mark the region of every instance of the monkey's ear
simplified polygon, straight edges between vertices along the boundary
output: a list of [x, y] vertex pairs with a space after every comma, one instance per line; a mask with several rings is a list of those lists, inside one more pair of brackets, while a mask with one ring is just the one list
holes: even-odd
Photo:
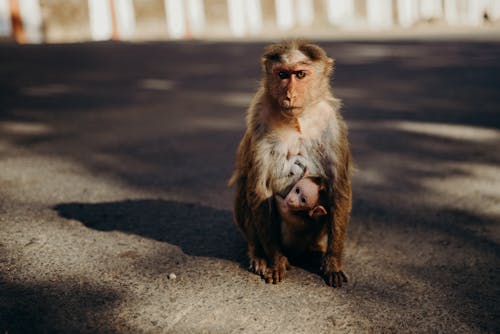
[[322, 216], [326, 215], [327, 213], [326, 209], [321, 205], [318, 205], [309, 211], [309, 216], [313, 218], [313, 219], [317, 219]]

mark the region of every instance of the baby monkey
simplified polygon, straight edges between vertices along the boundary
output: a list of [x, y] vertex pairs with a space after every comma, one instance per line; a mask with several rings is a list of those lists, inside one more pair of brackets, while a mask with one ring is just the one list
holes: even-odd
[[290, 191], [284, 197], [278, 193], [274, 196], [278, 213], [280, 217], [281, 229], [281, 241], [284, 248], [296, 252], [305, 252], [310, 251], [323, 253], [326, 251], [327, 235], [325, 225], [320, 223], [320, 218], [327, 214], [327, 194], [323, 183], [319, 177], [312, 177], [306, 172], [302, 178], [294, 184]]
[[324, 190], [320, 178], [311, 177], [306, 174], [303, 178], [296, 182], [285, 197], [276, 193], [275, 198], [280, 216], [282, 220], [291, 221], [297, 218], [297, 214], [300, 212], [315, 220], [327, 213], [326, 209], [320, 202], [320, 191]]

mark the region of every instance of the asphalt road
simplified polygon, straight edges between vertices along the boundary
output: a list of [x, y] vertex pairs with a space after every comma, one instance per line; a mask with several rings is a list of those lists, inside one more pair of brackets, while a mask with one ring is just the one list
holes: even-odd
[[271, 286], [246, 270], [245, 242], [232, 221], [233, 189], [226, 187], [239, 141], [243, 133], [245, 108], [258, 84], [260, 70], [258, 60], [265, 44], [184, 42], [131, 44], [119, 43], [25, 46], [0, 43], [0, 333], [114, 332], [125, 333], [336, 333], [391, 332], [500, 333], [500, 43], [475, 42], [321, 42], [336, 62], [334, 93], [343, 100], [357, 172], [354, 177], [354, 204], [344, 261], [350, 284], [340, 289], [328, 288], [317, 274], [294, 266], [283, 283]]

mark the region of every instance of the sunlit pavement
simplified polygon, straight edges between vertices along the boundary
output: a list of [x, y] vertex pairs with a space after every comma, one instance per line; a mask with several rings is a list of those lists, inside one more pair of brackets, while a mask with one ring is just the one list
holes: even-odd
[[342, 99], [357, 170], [354, 179], [354, 205], [347, 243], [345, 268], [351, 282], [337, 291], [324, 285], [318, 274], [294, 267], [283, 284], [268, 285], [246, 270], [245, 242], [231, 220], [233, 190], [226, 186], [234, 160], [236, 148], [244, 130], [244, 113], [260, 78], [259, 56], [265, 44], [189, 42], [126, 44], [108, 43], [38, 46], [0, 45], [0, 332], [13, 333], [44, 332], [294, 333], [369, 332], [455, 332], [464, 333], [499, 332], [500, 262], [500, 94], [500, 43], [483, 42], [371, 42], [321, 43], [336, 60], [334, 93]]

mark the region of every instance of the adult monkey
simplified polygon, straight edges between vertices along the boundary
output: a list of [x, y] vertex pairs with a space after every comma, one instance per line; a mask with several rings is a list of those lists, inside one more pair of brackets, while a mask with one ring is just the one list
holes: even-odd
[[319, 177], [324, 181], [328, 195], [327, 212], [321, 222], [326, 225], [327, 245], [323, 255], [321, 268], [326, 284], [338, 288], [348, 280], [342, 270], [342, 258], [345, 235], [350, 215], [352, 199], [350, 179], [351, 157], [347, 136], [347, 128], [339, 112], [341, 102], [333, 96], [330, 86], [330, 76], [333, 70], [333, 62], [319, 46], [300, 40], [292, 40], [268, 46], [262, 58], [262, 82], [247, 112], [247, 128], [238, 148], [235, 170], [229, 184], [237, 184], [233, 218], [246, 237], [251, 270], [260, 275], [268, 282], [276, 283], [282, 281], [289, 266], [288, 260], [281, 250], [280, 222], [272, 195], [281, 192], [302, 177], [301, 166], [306, 165], [309, 175]]

